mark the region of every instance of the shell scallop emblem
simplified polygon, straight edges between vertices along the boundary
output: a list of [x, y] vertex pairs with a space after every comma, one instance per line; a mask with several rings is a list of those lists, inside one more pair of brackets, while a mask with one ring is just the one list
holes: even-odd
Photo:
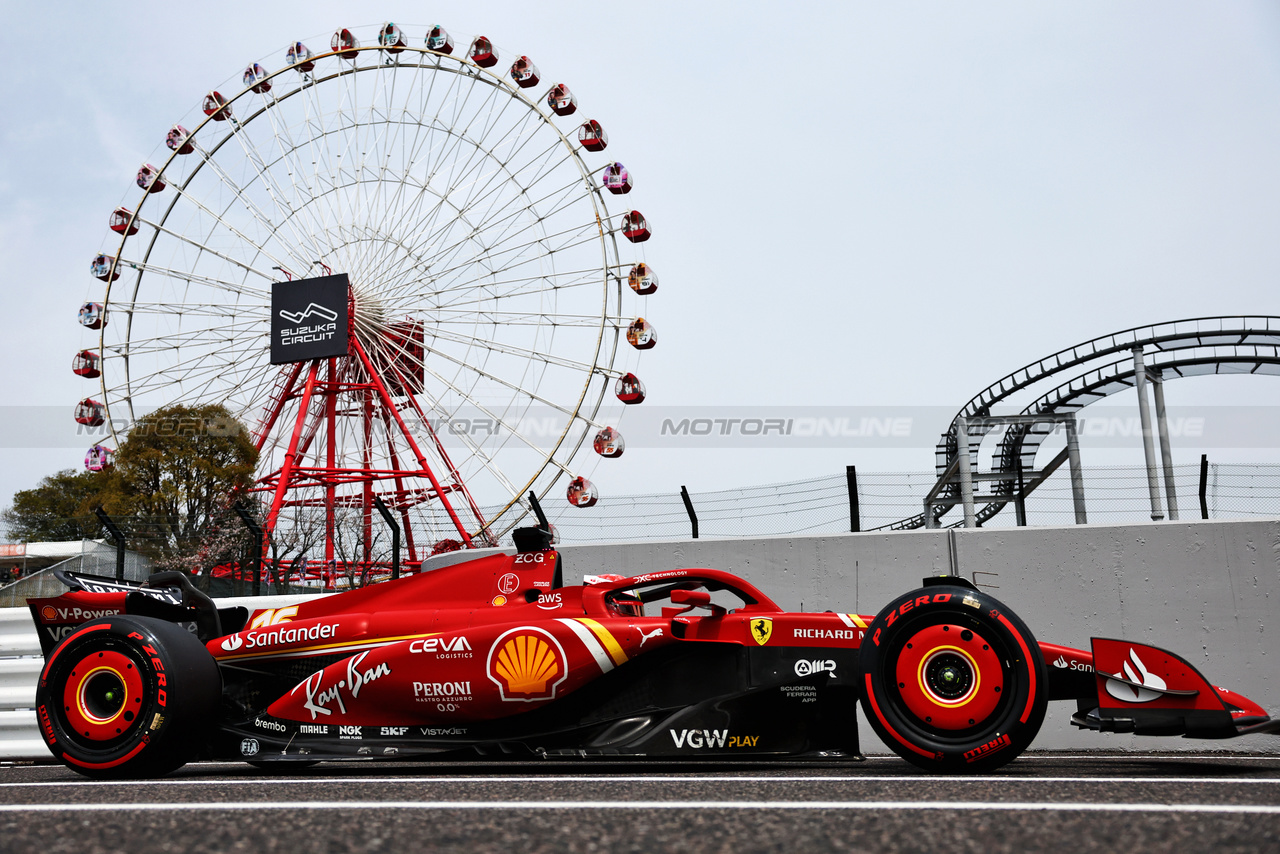
[[502, 700], [508, 702], [530, 702], [554, 699], [558, 687], [566, 678], [565, 653], [559, 642], [549, 633], [541, 629], [527, 626], [507, 631], [495, 641], [489, 652], [487, 668], [489, 678], [499, 687]]

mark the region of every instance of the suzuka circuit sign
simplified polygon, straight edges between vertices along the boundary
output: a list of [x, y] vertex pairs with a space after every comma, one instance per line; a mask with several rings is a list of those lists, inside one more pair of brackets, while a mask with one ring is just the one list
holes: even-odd
[[271, 306], [271, 364], [278, 364], [347, 355], [348, 350], [348, 277], [345, 273], [321, 277], [273, 283]]

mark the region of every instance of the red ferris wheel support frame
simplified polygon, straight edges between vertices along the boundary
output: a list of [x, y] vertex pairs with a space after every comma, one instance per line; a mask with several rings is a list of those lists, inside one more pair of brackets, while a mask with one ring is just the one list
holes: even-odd
[[[375, 496], [381, 498], [393, 513], [398, 513], [405, 538], [409, 568], [420, 566], [420, 545], [415, 539], [409, 510], [420, 503], [439, 501], [465, 548], [477, 547], [476, 536], [469, 532], [451, 497], [461, 498], [476, 521], [481, 538], [486, 539], [487, 523], [413, 394], [405, 392], [406, 405], [397, 405], [387, 380], [377, 368], [356, 334], [351, 334], [348, 355], [286, 365], [253, 439], [260, 453], [291, 402], [297, 400], [297, 411], [282, 465], [257, 479], [252, 491], [272, 494], [271, 505], [264, 528], [269, 542], [284, 508], [292, 506], [323, 506], [325, 522], [325, 566], [336, 564], [335, 510], [343, 506], [361, 507], [363, 536], [359, 565], [372, 567], [372, 531]], [[337, 419], [354, 417], [361, 419], [361, 466], [338, 466]], [[444, 476], [437, 475], [403, 416], [409, 409], [428, 435]], [[374, 468], [375, 423], [383, 425], [390, 468]], [[387, 367], [398, 390], [411, 387], [394, 363]], [[360, 493], [339, 494], [340, 487], [360, 484]], [[400, 439], [413, 459], [409, 462], [397, 448]], [[322, 490], [321, 497], [295, 495]], [[379, 490], [375, 485], [389, 482], [391, 488]], [[321, 449], [313, 448], [318, 434], [321, 438]], [[316, 463], [306, 464], [307, 457], [316, 457]], [[324, 464], [318, 464], [319, 452], [323, 452]], [[344, 409], [339, 406], [339, 398], [346, 398]]]

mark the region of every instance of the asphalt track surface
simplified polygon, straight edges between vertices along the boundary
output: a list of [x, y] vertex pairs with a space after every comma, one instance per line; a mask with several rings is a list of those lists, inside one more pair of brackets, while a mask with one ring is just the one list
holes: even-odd
[[454, 851], [529, 854], [536, 852], [662, 852], [973, 851], [977, 852], [1074, 851], [1280, 852], [1280, 756], [1029, 753], [996, 774], [965, 778], [929, 776], [890, 756], [843, 762], [731, 763], [328, 763], [280, 774], [266, 774], [245, 764], [193, 764], [160, 781], [96, 783], [56, 765], [0, 765], [0, 852], [275, 852]]

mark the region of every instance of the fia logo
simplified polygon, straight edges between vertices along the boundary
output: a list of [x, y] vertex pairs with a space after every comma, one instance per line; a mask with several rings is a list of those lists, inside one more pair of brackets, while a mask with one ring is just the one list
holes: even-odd
[[260, 747], [258, 740], [254, 738], [246, 738], [242, 740], [240, 747], [242, 755], [246, 757], [256, 756], [259, 753]]

